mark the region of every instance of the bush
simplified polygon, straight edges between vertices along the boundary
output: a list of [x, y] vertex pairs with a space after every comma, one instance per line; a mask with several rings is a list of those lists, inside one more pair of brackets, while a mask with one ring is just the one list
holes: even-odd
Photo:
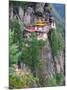
[[15, 64], [17, 62], [18, 58], [21, 54], [22, 53], [18, 51], [18, 48], [16, 44], [12, 44], [11, 46], [10, 44], [9, 51], [9, 58], [10, 62], [9, 60], [10, 65], [13, 64]]
[[51, 48], [54, 55], [57, 55], [59, 51], [63, 48], [64, 48], [64, 41], [62, 37], [61, 33], [60, 33], [55, 30], [51, 29], [48, 34], [48, 36], [50, 43]]
[[[10, 22], [9, 31], [9, 64], [11, 65], [12, 64], [16, 64], [19, 57], [21, 56], [23, 43], [22, 42], [22, 38], [23, 36], [21, 30], [20, 25], [18, 20], [13, 18]], [[23, 26], [23, 25], [22, 24], [22, 26]]]
[[57, 86], [56, 79], [54, 76], [52, 79], [51, 77], [48, 81], [48, 87], [55, 86]]
[[60, 84], [64, 79], [64, 78], [63, 74], [58, 74], [57, 72], [56, 77], [56, 79], [57, 85], [61, 85]]
[[64, 76], [62, 74], [58, 73], [56, 73], [53, 77], [48, 79], [48, 86], [51, 86], [49, 87], [54, 86], [59, 86], [64, 79]]
[[9, 75], [9, 88], [12, 89], [16, 88], [16, 89], [20, 88], [18, 89], [24, 88], [37, 87], [37, 85], [38, 79], [33, 77], [34, 76], [30, 73], [21, 75], [20, 73], [20, 75], [13, 73]]

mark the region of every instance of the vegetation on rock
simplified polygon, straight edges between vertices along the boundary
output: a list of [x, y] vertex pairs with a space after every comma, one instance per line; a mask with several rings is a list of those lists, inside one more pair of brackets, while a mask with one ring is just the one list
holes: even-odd
[[[60, 70], [60, 73], [57, 73], [57, 65], [58, 63], [56, 62], [59, 62], [59, 65], [61, 69], [63, 66], [61, 68], [60, 61], [64, 61], [62, 60], [64, 59], [60, 60], [54, 58], [57, 57], [59, 55], [60, 51], [64, 49], [64, 36], [63, 31], [60, 26], [57, 26], [57, 29], [53, 29], [51, 28], [47, 34], [48, 38], [48, 39], [44, 41], [45, 40], [38, 40], [37, 38], [37, 34], [35, 32], [31, 32], [28, 38], [24, 36], [24, 32], [25, 26], [23, 20], [22, 18], [22, 20], [18, 17], [21, 17], [14, 11], [13, 10], [14, 14], [12, 18], [11, 20], [10, 18], [9, 24], [10, 22], [9, 27], [9, 85], [10, 89], [19, 88], [17, 89], [25, 88], [38, 87], [55, 86], [61, 85], [64, 83], [62, 83], [64, 79], [63, 70]], [[32, 5], [32, 7], [37, 17], [37, 18], [42, 17], [42, 15], [46, 12], [46, 14], [49, 13], [51, 14], [51, 12], [49, 8], [50, 8], [48, 3], [41, 6], [43, 10], [44, 7], [44, 13], [40, 13], [43, 14], [38, 16], [38, 11], [36, 14], [36, 7], [37, 3], [32, 4], [28, 2], [18, 3], [20, 4], [11, 1], [10, 5], [12, 6], [14, 10], [18, 11], [16, 10], [17, 8], [17, 6], [21, 6], [24, 11], [25, 12], [28, 14], [28, 11], [27, 13], [26, 10], [29, 5]], [[17, 66], [14, 69], [13, 65]], [[52, 67], [50, 67], [50, 65], [55, 65]], [[47, 42], [49, 42], [49, 45], [47, 45]], [[32, 17], [33, 18], [34, 16], [34, 12]], [[39, 5], [41, 5], [40, 2]], [[16, 7], [13, 7], [15, 5]], [[21, 66], [20, 67], [20, 68], [17, 67]], [[27, 31], [26, 33], [28, 33]], [[46, 50], [46, 54], [45, 52]]]

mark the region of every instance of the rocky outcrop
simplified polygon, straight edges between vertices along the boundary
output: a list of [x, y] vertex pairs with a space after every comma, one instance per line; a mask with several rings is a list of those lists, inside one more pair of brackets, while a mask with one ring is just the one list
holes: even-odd
[[42, 52], [42, 61], [44, 61], [44, 68], [46, 72], [47, 70], [47, 74], [49, 78], [50, 77], [55, 73], [54, 69], [54, 65], [51, 53], [51, 50], [48, 39], [47, 42], [45, 46], [43, 47]]
[[44, 7], [45, 3], [37, 3], [36, 6], [36, 12], [38, 12], [38, 11], [42, 13], [44, 12]]
[[20, 5], [19, 8], [19, 16], [21, 20], [22, 21], [23, 21], [24, 15], [24, 11], [22, 7]]

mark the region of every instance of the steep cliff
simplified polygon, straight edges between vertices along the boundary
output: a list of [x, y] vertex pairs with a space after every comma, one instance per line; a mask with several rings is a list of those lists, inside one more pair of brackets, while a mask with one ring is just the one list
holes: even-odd
[[[41, 87], [42, 85], [43, 87], [46, 86], [50, 86], [50, 80], [54, 80], [55, 81], [53, 85], [53, 81], [51, 81], [53, 86], [62, 85], [66, 84], [64, 83], [65, 79], [65, 52], [64, 52], [65, 50], [64, 41], [65, 43], [64, 38], [65, 40], [64, 35], [64, 31], [65, 33], [64, 29], [65, 31], [64, 24], [65, 23], [61, 18], [61, 17], [58, 12], [56, 8], [51, 4], [46, 4], [45, 6], [45, 3], [24, 2], [20, 3], [21, 2], [16, 3], [18, 2], [10, 2], [9, 14], [10, 18], [9, 18], [11, 22], [12, 18], [13, 18], [17, 19], [20, 25], [20, 27], [22, 34], [26, 33], [24, 31], [25, 27], [26, 27], [37, 20], [35, 16], [35, 13], [41, 17], [42, 15], [44, 19], [45, 14], [46, 15], [48, 15], [48, 16], [50, 15], [51, 18], [52, 14], [55, 20], [56, 26], [55, 32], [56, 30], [57, 34], [56, 37], [54, 35], [52, 38], [53, 33], [52, 35], [52, 31], [51, 31], [47, 33], [47, 37], [45, 45], [42, 48], [41, 46], [40, 53], [40, 57], [39, 55], [40, 59], [39, 60], [40, 64], [39, 65], [41, 66], [37, 67], [35, 74], [36, 73], [35, 77], [36, 75], [39, 79], [39, 84], [37, 85]], [[29, 46], [31, 47], [27, 49], [29, 43], [31, 45], [33, 46], [34, 49], [34, 47], [30, 41], [31, 41], [31, 37], [29, 40], [29, 42], [24, 39], [25, 41], [22, 42], [26, 43], [28, 43], [24, 45], [27, 45], [27, 47], [22, 50], [26, 49], [24, 50], [28, 51], [25, 53], [23, 54], [26, 55], [26, 53], [28, 54], [26, 58], [24, 59], [28, 59], [29, 58], [29, 60], [32, 55], [30, 53], [31, 52], [32, 52], [31, 46]], [[24, 61], [26, 62], [25, 65], [26, 65], [27, 63], [27, 66], [24, 67], [26, 68], [29, 65], [28, 64], [30, 65], [32, 65], [29, 68], [32, 66], [36, 66], [36, 65], [29, 64], [30, 63], [28, 62]], [[34, 50], [33, 51], [36, 49], [37, 51], [37, 46], [35, 45], [36, 46]], [[33, 60], [33, 64], [34, 63], [36, 62], [32, 59], [30, 60]], [[57, 35], [59, 35], [60, 38], [57, 38], [58, 37]], [[33, 43], [35, 42], [33, 41], [32, 41]], [[61, 45], [62, 43], [63, 47]], [[30, 55], [30, 57], [29, 57], [29, 53]], [[45, 12], [47, 11], [48, 13]], [[29, 51], [27, 50], [30, 50], [30, 52]], [[22, 64], [24, 63], [23, 61]], [[49, 15], [47, 14], [49, 13]], [[37, 12], [39, 13], [36, 13]], [[31, 62], [32, 64], [32, 61]]]

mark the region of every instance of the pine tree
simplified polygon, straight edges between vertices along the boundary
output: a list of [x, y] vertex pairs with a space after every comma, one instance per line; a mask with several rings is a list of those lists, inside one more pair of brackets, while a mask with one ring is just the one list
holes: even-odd
[[10, 65], [15, 64], [16, 64], [18, 58], [21, 53], [21, 52], [18, 51], [18, 47], [16, 43], [13, 43], [13, 38], [14, 32], [10, 30], [9, 33], [9, 63]]
[[61, 33], [57, 32], [57, 30], [51, 29], [48, 34], [48, 37], [51, 49], [52, 56], [54, 64], [55, 72], [55, 74], [57, 74], [57, 70], [55, 56], [57, 56], [58, 55], [60, 50], [64, 48], [64, 43]]
[[13, 18], [10, 22], [10, 24], [9, 29], [10, 27], [9, 34], [9, 57], [11, 65], [13, 63], [17, 64], [16, 63], [19, 57], [21, 57], [22, 50], [23, 42], [23, 37], [20, 27], [19, 21], [17, 19]]

